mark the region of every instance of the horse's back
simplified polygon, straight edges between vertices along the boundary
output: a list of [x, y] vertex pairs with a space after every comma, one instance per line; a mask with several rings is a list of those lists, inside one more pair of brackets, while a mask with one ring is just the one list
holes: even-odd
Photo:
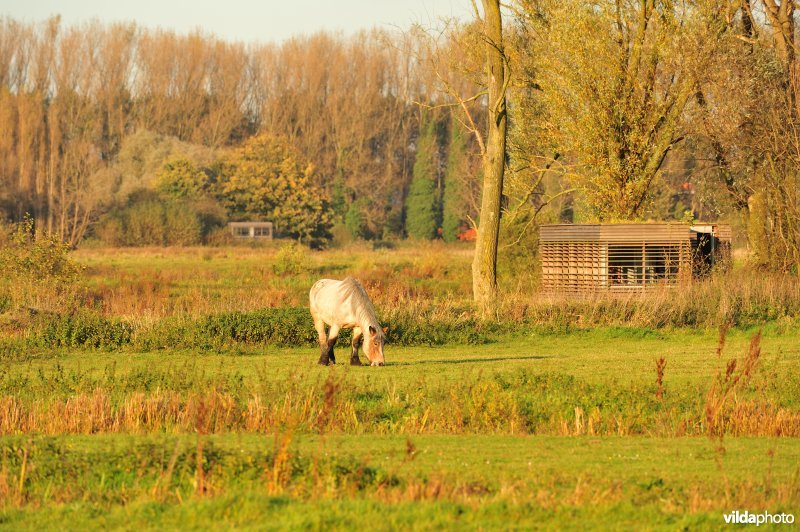
[[328, 279], [320, 279], [312, 285], [309, 294], [311, 298], [316, 294], [323, 288], [331, 283], [338, 282], [334, 280]]
[[363, 292], [364, 291], [363, 287], [359, 281], [352, 277], [348, 277], [342, 280], [326, 279], [321, 279], [314, 283], [311, 288], [309, 294], [312, 299], [321, 292], [330, 293], [338, 293], [343, 296], [352, 292], [353, 288], [359, 289]]
[[343, 280], [321, 279], [312, 285], [309, 295], [310, 309], [313, 316], [321, 318], [328, 324], [336, 322], [343, 326], [354, 326], [357, 316], [362, 310], [366, 310], [374, 314], [371, 303], [361, 283], [353, 277], [348, 277]]
[[340, 281], [329, 279], [321, 279], [313, 284], [309, 292], [309, 300], [312, 311], [316, 305], [317, 301], [320, 297], [320, 292], [327, 292], [335, 283], [339, 283]]

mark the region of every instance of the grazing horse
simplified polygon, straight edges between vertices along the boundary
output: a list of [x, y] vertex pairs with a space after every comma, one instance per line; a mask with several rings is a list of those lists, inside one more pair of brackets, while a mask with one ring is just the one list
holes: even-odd
[[[334, 347], [339, 331], [343, 328], [353, 328], [351, 359], [349, 364], [358, 366], [362, 365], [358, 355], [358, 342], [363, 337], [363, 350], [369, 361], [371, 366], [384, 366], [383, 352], [385, 328], [381, 329], [373, 306], [363, 286], [355, 278], [349, 277], [341, 281], [328, 279], [318, 280], [311, 288], [309, 295], [310, 309], [319, 338], [321, 353], [319, 364], [326, 365], [335, 363]], [[330, 326], [327, 336], [325, 330], [326, 324]]]

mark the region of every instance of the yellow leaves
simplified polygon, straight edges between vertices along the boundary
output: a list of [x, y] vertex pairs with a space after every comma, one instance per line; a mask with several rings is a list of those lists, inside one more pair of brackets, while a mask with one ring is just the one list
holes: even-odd
[[219, 186], [220, 198], [234, 217], [249, 216], [273, 221], [279, 234], [301, 238], [309, 238], [313, 236], [326, 235], [331, 223], [331, 218], [323, 192], [312, 184], [314, 166], [301, 160], [301, 155], [285, 138], [269, 135], [261, 135], [247, 141], [244, 145], [233, 151], [223, 165]]
[[[660, 166], [674, 139], [680, 136], [681, 118], [686, 99], [682, 97], [682, 82], [688, 75], [683, 59], [692, 51], [686, 47], [687, 30], [682, 26], [680, 30], [663, 21], [664, 17], [652, 17], [646, 27], [640, 23], [640, 3], [592, 2], [581, 0], [545, 0], [546, 24], [539, 26], [533, 21], [527, 31], [532, 37], [528, 49], [530, 68], [537, 73], [535, 79], [541, 90], [537, 104], [547, 112], [546, 134], [559, 152], [571, 154], [577, 163], [590, 205], [599, 217], [605, 219], [624, 219], [644, 215], [648, 205], [651, 184], [658, 179]], [[677, 11], [669, 16], [682, 16]]]
[[161, 191], [171, 196], [178, 198], [196, 198], [200, 196], [207, 187], [209, 183], [208, 176], [200, 169], [195, 166], [190, 160], [184, 159], [175, 159], [166, 162], [156, 175], [157, 179], [157, 188]]

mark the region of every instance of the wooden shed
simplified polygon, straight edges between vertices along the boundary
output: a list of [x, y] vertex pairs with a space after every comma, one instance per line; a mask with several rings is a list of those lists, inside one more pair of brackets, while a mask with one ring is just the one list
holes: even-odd
[[231, 222], [228, 224], [233, 238], [250, 239], [260, 239], [273, 240], [273, 222], [261, 222], [247, 221], [245, 222]]
[[[544, 225], [540, 227], [539, 243], [542, 266], [542, 288], [549, 292], [579, 293], [606, 292], [627, 293], [665, 286], [673, 286], [689, 280], [697, 272], [695, 254], [701, 254], [706, 259], [704, 263], [710, 266], [719, 261], [726, 246], [722, 242], [722, 234], [726, 236], [728, 253], [730, 248], [730, 228], [717, 225], [692, 226], [679, 223], [643, 223], [639, 224], [570, 224]], [[708, 246], [712, 248], [708, 256]]]

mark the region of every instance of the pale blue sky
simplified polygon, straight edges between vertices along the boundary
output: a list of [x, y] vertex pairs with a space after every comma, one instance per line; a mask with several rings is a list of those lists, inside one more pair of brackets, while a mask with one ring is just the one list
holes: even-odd
[[247, 42], [277, 42], [296, 34], [309, 34], [319, 30], [343, 31], [347, 33], [375, 26], [386, 28], [398, 27], [404, 29], [415, 21], [431, 27], [441, 17], [467, 18], [471, 12], [471, 0], [215, 0], [130, 0], [126, 1], [106, 0], [0, 0], [0, 14], [29, 22], [42, 20], [54, 14], [61, 14], [65, 24], [95, 19], [105, 22], [120, 21], [134, 21], [144, 26], [170, 28], [184, 33], [199, 27], [226, 39]]

